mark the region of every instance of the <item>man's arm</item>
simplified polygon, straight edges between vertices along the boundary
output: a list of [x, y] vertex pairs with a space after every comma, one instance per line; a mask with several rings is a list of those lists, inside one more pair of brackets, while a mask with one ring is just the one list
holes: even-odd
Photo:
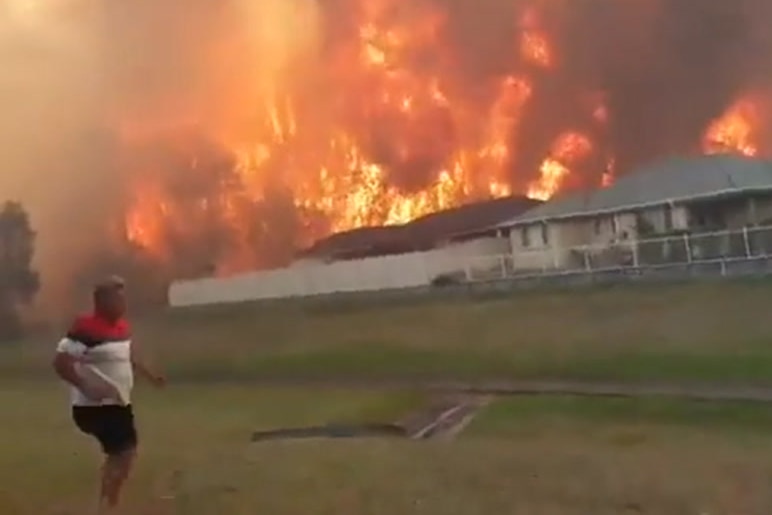
[[57, 351], [54, 357], [52, 364], [54, 370], [60, 379], [81, 390], [83, 389], [83, 381], [76, 371], [75, 366], [77, 362], [77, 358], [63, 351]]
[[147, 363], [142, 354], [141, 350], [137, 347], [136, 342], [132, 342], [131, 347], [131, 363], [135, 371], [155, 386], [160, 387], [164, 386], [166, 381], [165, 377], [161, 374], [157, 372], [151, 367]]

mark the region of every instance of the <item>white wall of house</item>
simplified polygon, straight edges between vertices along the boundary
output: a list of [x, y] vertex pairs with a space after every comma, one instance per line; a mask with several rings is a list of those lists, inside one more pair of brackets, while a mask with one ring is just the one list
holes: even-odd
[[634, 243], [638, 237], [638, 221], [639, 217], [649, 222], [654, 232], [663, 233], [688, 227], [688, 210], [682, 206], [661, 206], [642, 210], [617, 212], [588, 217], [539, 222], [512, 228], [510, 235], [515, 269], [521, 271], [559, 269], [569, 270], [587, 267], [585, 252], [592, 256], [598, 256], [613, 251], [633, 251]]
[[674, 206], [670, 205], [662, 205], [635, 211], [635, 215], [644, 221], [648, 223], [653, 233], [668, 233], [677, 230], [686, 230], [689, 226], [689, 211], [686, 206], [678, 205]]
[[556, 268], [558, 266], [556, 253], [555, 249], [560, 247], [559, 233], [557, 224], [550, 222], [544, 222], [512, 227], [509, 232], [509, 238], [514, 270], [521, 271], [537, 271]]
[[580, 268], [586, 266], [580, 253], [574, 252], [588, 246], [601, 248], [623, 240], [631, 240], [635, 238], [636, 217], [633, 213], [618, 213], [618, 214], [550, 221], [545, 223], [536, 223], [513, 228], [510, 235], [514, 258], [515, 269], [522, 271], [535, 270], [564, 269]]

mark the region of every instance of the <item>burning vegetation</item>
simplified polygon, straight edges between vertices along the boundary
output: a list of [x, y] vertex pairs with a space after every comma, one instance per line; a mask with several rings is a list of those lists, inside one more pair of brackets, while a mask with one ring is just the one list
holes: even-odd
[[[171, 277], [221, 273], [286, 264], [295, 251], [330, 233], [366, 226], [403, 223], [432, 212], [475, 200], [516, 195], [545, 200], [562, 191], [605, 186], [634, 166], [670, 154], [734, 152], [762, 156], [771, 152], [765, 105], [769, 94], [772, 11], [767, 1], [609, 0], [210, 0], [164, 1], [106, 2], [98, 16], [87, 18], [107, 34], [99, 67], [105, 77], [98, 119], [109, 143], [100, 164], [122, 187], [105, 216], [114, 222], [100, 240], [110, 242], [109, 254], [124, 247], [165, 269]], [[78, 18], [75, 6], [66, 15]]]

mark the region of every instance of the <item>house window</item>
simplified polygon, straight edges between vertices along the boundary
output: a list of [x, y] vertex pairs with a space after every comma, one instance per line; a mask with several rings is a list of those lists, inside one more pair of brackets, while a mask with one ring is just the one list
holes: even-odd
[[602, 220], [601, 218], [597, 218], [594, 222], [594, 231], [596, 235], [600, 235], [602, 232]]
[[524, 249], [530, 246], [530, 240], [529, 227], [525, 226], [527, 227], [522, 227], [520, 232], [521, 240], [521, 245]]
[[549, 243], [549, 228], [547, 223], [541, 223], [541, 235], [542, 241], [544, 245], [548, 245]]

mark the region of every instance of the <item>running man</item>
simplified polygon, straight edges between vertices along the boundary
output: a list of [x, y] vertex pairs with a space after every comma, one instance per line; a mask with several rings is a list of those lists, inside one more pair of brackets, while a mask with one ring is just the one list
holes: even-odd
[[[135, 371], [159, 388], [165, 384], [165, 378], [148, 368], [140, 358], [136, 346], [132, 345], [130, 327], [125, 318], [126, 304], [123, 279], [113, 277], [96, 285], [93, 291], [93, 312], [77, 318], [67, 335], [59, 342], [53, 364], [56, 374], [71, 386], [72, 417], [78, 429], [98, 441], [105, 456], [101, 477], [99, 513], [109, 512], [118, 505], [122, 488], [132, 468], [138, 441], [130, 397]], [[103, 380], [87, 380], [88, 375]]]

